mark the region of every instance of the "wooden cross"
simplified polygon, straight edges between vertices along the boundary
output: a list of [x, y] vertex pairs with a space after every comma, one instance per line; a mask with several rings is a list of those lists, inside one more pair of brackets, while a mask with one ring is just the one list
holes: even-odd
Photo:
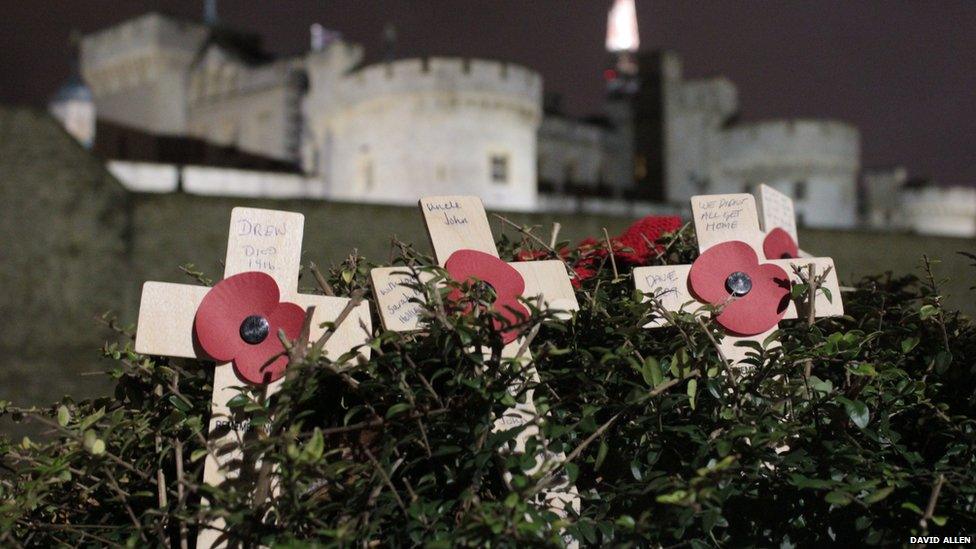
[[[297, 293], [303, 232], [304, 216], [298, 213], [238, 207], [232, 210], [225, 264], [225, 278], [251, 271], [263, 272], [275, 279], [281, 294], [280, 301], [295, 303], [305, 310], [314, 306], [309, 338], [313, 343], [324, 331], [324, 323], [335, 321], [351, 300], [343, 298]], [[211, 287], [155, 282], [145, 282], [142, 292], [135, 349], [139, 354], [202, 359], [208, 359], [195, 343], [194, 320], [198, 308]], [[246, 384], [236, 373], [232, 363], [216, 364], [208, 434], [209, 446], [204, 469], [204, 483], [216, 486], [239, 477], [243, 454], [240, 445], [250, 427], [247, 419], [233, 417], [227, 402], [240, 393], [239, 387]], [[363, 301], [336, 330], [323, 349], [328, 357], [336, 358], [367, 340], [372, 332], [368, 303]], [[200, 530], [196, 547], [206, 548], [226, 545], [221, 519]], [[266, 385], [267, 396], [278, 390], [284, 378]]]
[[[444, 267], [455, 252], [471, 250], [497, 258], [498, 254], [487, 216], [480, 198], [472, 196], [437, 196], [420, 199], [419, 203], [437, 262]], [[422, 295], [409, 285], [430, 280], [428, 273], [403, 267], [373, 268], [371, 275], [375, 297], [382, 322], [385, 328], [392, 331], [411, 331], [419, 329], [422, 305], [411, 300], [423, 299]], [[558, 312], [566, 312], [579, 309], [565, 264], [559, 260], [508, 262], [524, 279], [523, 300], [541, 299], [541, 307]], [[495, 430], [506, 430], [523, 425], [537, 416], [532, 390], [526, 391], [526, 402], [509, 409], [494, 424]], [[567, 505], [579, 514], [579, 497], [575, 487], [565, 482], [544, 493], [547, 506], [561, 516], [567, 516]], [[521, 358], [517, 356], [521, 341], [515, 340], [504, 346], [502, 357], [530, 361], [527, 349]], [[536, 426], [529, 426], [516, 439], [516, 451], [524, 451], [526, 439], [538, 433]], [[532, 381], [538, 381], [537, 372], [532, 367], [526, 372]], [[558, 462], [566, 457], [562, 455], [552, 455], [548, 459]], [[575, 541], [567, 537], [567, 543], [575, 546]], [[541, 457], [536, 468], [543, 465]]]
[[778, 228], [783, 230], [791, 236], [794, 242], [799, 243], [794, 204], [789, 196], [766, 184], [760, 184], [756, 196], [759, 219], [762, 231], [767, 234], [774, 229]]
[[[816, 317], [841, 316], [843, 312], [840, 289], [832, 258], [805, 257], [790, 259], [765, 259], [763, 253], [763, 241], [765, 234], [760, 228], [755, 199], [749, 194], [696, 195], [691, 199], [693, 220], [701, 253], [719, 244], [731, 241], [740, 241], [749, 245], [757, 255], [760, 263], [771, 263], [779, 266], [788, 274], [791, 284], [801, 283], [801, 279], [794, 270], [794, 265], [806, 271], [812, 263], [817, 274], [828, 273], [814, 299]], [[655, 296], [667, 311], [699, 312], [704, 305], [691, 292], [689, 277], [692, 265], [666, 265], [634, 268], [635, 287], [649, 296]], [[777, 328], [773, 327], [763, 333], [746, 336], [728, 334], [718, 341], [721, 351], [732, 364], [738, 364], [744, 360], [749, 348], [735, 345], [739, 341], [755, 341], [761, 343]], [[795, 319], [799, 316], [796, 305], [790, 300], [782, 319]], [[766, 197], [767, 227], [774, 228], [773, 203]], [[655, 328], [667, 325], [666, 319], [657, 318], [645, 327]], [[777, 214], [782, 218], [782, 207]]]

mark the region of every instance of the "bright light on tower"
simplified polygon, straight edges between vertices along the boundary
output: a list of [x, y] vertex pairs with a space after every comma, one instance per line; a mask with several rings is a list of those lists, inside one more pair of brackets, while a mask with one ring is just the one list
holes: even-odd
[[615, 0], [609, 13], [607, 31], [606, 48], [610, 53], [635, 52], [639, 49], [639, 39], [635, 0]]

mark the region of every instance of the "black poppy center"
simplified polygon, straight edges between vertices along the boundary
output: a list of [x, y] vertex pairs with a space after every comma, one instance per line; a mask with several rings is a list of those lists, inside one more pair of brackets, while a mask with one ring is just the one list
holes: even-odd
[[733, 295], [739, 297], [746, 295], [752, 290], [752, 280], [745, 272], [737, 271], [729, 275], [726, 281], [726, 289]]
[[263, 342], [269, 334], [270, 330], [270, 325], [268, 321], [265, 317], [257, 315], [251, 315], [244, 319], [240, 327], [240, 336], [246, 342], [253, 345]]

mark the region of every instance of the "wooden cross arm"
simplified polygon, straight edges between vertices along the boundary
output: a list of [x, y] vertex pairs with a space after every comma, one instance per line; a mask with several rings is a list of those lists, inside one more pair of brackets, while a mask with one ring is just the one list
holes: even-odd
[[[193, 327], [195, 313], [210, 287], [158, 282], [148, 282], [143, 285], [135, 347], [136, 353], [187, 358], [206, 358], [194, 344]], [[363, 301], [338, 328], [325, 347], [326, 355], [333, 359], [367, 339], [372, 331], [368, 303]], [[323, 324], [334, 320], [351, 300], [344, 298], [303, 294], [282, 297], [286, 301], [291, 301], [306, 309], [311, 306], [316, 306], [310, 330], [310, 340], [315, 341], [325, 332]], [[369, 349], [365, 348], [361, 351], [368, 356]]]
[[[334, 360], [351, 349], [368, 341], [372, 335], [372, 323], [368, 300], [363, 300], [345, 319], [337, 328], [324, 347], [325, 354], [329, 359]], [[340, 314], [350, 302], [348, 298], [303, 294], [292, 295], [289, 300], [299, 305], [307, 311], [309, 307], [314, 306], [315, 310], [310, 328], [310, 342], [315, 343], [327, 329], [322, 325], [327, 322], [334, 322]], [[370, 357], [370, 348], [363, 344], [358, 351], [365, 358]]]
[[538, 296], [542, 297], [544, 309], [552, 310], [558, 313], [578, 310], [579, 306], [572, 284], [567, 272], [565, 263], [560, 260], [540, 260], [508, 263], [521, 274], [525, 282], [524, 299], [531, 301]]
[[[434, 276], [429, 270], [414, 269], [404, 266], [374, 268], [370, 272], [374, 295], [383, 326], [388, 330], [400, 332], [407, 332], [421, 329], [420, 320], [422, 305], [415, 300], [423, 300], [423, 295], [412, 288], [419, 281], [427, 284]], [[524, 299], [530, 301], [542, 295], [543, 303], [541, 308], [553, 310], [561, 317], [563, 313], [578, 310], [579, 306], [564, 263], [558, 260], [515, 262], [509, 264], [521, 274], [525, 282]]]
[[210, 289], [210, 287], [158, 282], [146, 282], [143, 287], [140, 305], [135, 345], [136, 353], [187, 358], [197, 358], [201, 356], [199, 351], [194, 344], [193, 331], [194, 318], [199, 305]]
[[[689, 273], [692, 265], [668, 265], [663, 266], [638, 267], [633, 270], [636, 288], [646, 294], [657, 296], [664, 308], [669, 311], [678, 312], [684, 307], [684, 311], [696, 313], [703, 307], [692, 295], [689, 285]], [[782, 267], [794, 285], [802, 282], [794, 272], [793, 265], [798, 266], [806, 273], [807, 266], [813, 262], [818, 276], [824, 273], [829, 266], [831, 270], [821, 286], [831, 292], [830, 300], [824, 291], [816, 292], [815, 311], [817, 317], [843, 316], [843, 307], [837, 275], [831, 258], [799, 258], [768, 261]], [[795, 304], [791, 301], [784, 315], [784, 319], [797, 319], [798, 313]], [[652, 328], [664, 326], [666, 322], [660, 318], [648, 323], [645, 327]]]

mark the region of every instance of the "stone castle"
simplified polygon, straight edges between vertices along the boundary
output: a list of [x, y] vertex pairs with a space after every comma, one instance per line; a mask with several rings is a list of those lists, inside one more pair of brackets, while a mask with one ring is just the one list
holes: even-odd
[[[344, 201], [412, 203], [423, 194], [476, 194], [491, 208], [514, 210], [585, 208], [635, 213], [638, 204], [651, 211], [681, 210], [693, 194], [749, 191], [762, 182], [793, 196], [801, 224], [822, 227], [848, 227], [882, 217], [860, 192], [860, 133], [848, 123], [829, 120], [778, 120], [739, 124], [736, 86], [726, 78], [685, 80], [680, 59], [674, 52], [640, 53], [632, 0], [617, 0], [611, 12], [607, 46], [617, 64], [606, 71], [607, 93], [602, 114], [583, 119], [564, 114], [554, 94], [544, 94], [542, 77], [531, 69], [499, 61], [440, 57], [387, 60], [367, 65], [362, 47], [314, 25], [310, 51], [292, 57], [274, 58], [262, 49], [258, 37], [216, 25], [150, 13], [83, 37], [80, 46], [80, 69], [98, 120], [158, 136], [193, 138], [296, 167], [286, 175], [195, 168], [113, 162], [109, 168], [134, 189], [158, 192], [193, 188], [202, 193], [259, 196], [305, 196]], [[85, 103], [84, 94], [67, 92], [51, 106], [63, 112]], [[967, 219], [976, 220], [976, 198]], [[75, 127], [86, 124], [61, 115]]]

